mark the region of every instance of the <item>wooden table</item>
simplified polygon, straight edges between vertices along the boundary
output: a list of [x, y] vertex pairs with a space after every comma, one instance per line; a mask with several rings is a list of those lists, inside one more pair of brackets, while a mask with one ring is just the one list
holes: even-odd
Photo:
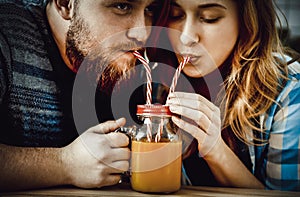
[[98, 189], [81, 189], [73, 187], [59, 187], [44, 189], [23, 191], [6, 193], [0, 193], [0, 196], [54, 196], [58, 197], [59, 196], [95, 196], [138, 196], [136, 197], [143, 196], [207, 196], [219, 197], [230, 196], [267, 196], [277, 197], [295, 196], [300, 197], [300, 192], [290, 192], [278, 191], [262, 190], [250, 189], [230, 188], [212, 187], [184, 186], [178, 191], [174, 193], [168, 194], [148, 194], [137, 192], [132, 190], [129, 185], [120, 184], [115, 186]]

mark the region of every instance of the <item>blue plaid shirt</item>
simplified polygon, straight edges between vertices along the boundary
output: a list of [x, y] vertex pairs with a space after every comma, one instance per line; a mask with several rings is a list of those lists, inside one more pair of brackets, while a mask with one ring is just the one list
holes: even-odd
[[283, 90], [276, 100], [279, 105], [273, 104], [266, 114], [260, 117], [261, 119], [261, 123], [266, 129], [266, 133], [265, 137], [270, 140], [266, 146], [256, 146], [252, 154], [255, 175], [264, 183], [267, 189], [286, 190], [296, 190], [300, 191], [300, 65], [297, 61], [289, 65], [289, 79]]

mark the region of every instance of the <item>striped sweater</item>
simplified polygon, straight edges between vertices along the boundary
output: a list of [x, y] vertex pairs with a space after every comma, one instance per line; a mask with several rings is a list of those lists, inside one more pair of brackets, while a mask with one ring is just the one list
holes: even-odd
[[58, 147], [63, 146], [69, 143], [78, 135], [75, 129], [72, 117], [71, 102], [71, 96], [74, 74], [67, 68], [62, 59], [51, 35], [50, 30], [45, 13], [45, 3], [41, 0], [30, 1], [12, 0], [0, 0], [0, 107], [0, 143], [21, 146], [41, 146]]

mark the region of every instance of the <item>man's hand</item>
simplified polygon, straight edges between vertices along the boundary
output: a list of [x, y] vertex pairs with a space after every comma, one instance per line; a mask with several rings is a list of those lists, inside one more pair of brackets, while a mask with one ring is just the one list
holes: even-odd
[[122, 118], [116, 121], [109, 121], [98, 125], [89, 129], [80, 136], [73, 142], [70, 145], [66, 146], [62, 152], [62, 158], [70, 184], [84, 188], [88, 188], [101, 187], [115, 184], [119, 182], [121, 173], [128, 170], [129, 166], [130, 150], [128, 149], [129, 139], [125, 134], [112, 132], [119, 127], [125, 125], [125, 119]]
[[129, 140], [126, 134], [110, 132], [125, 124], [125, 119], [122, 118], [116, 121], [111, 121], [103, 123], [89, 129], [67, 146], [62, 148], [38, 147], [19, 147], [0, 144], [0, 191], [28, 189], [47, 187], [71, 184], [79, 187], [88, 188], [100, 187], [117, 183], [120, 179], [120, 173], [128, 170], [129, 164], [130, 152], [128, 148]]

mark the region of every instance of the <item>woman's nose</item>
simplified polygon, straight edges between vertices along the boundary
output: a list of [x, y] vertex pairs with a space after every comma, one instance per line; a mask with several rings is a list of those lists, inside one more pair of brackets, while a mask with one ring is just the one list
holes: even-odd
[[180, 40], [182, 43], [183, 44], [187, 46], [191, 46], [192, 45], [199, 42], [200, 38], [196, 28], [195, 23], [194, 25], [192, 19], [187, 19], [185, 23], [184, 24], [181, 35], [180, 36]]

